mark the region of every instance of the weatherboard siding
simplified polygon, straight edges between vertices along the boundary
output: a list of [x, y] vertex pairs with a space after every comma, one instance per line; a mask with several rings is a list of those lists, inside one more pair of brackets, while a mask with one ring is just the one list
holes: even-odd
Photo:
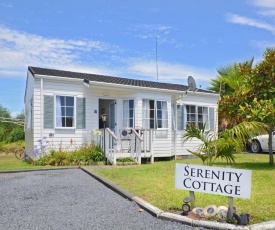
[[[193, 150], [201, 143], [197, 139], [183, 145], [182, 137], [184, 130], [172, 130], [172, 112], [171, 105], [172, 101], [176, 105], [176, 100], [182, 100], [179, 104], [184, 104], [217, 107], [217, 97], [210, 94], [204, 94], [189, 92], [187, 94], [183, 93], [183, 97], [180, 99], [181, 94], [177, 92], [173, 93], [165, 91], [160, 92], [154, 91], [150, 91], [150, 89], [119, 87], [111, 84], [103, 86], [99, 86], [91, 83], [88, 87], [84, 85], [82, 80], [64, 78], [40, 79], [29, 74], [32, 81], [28, 80], [26, 96], [33, 94], [33, 128], [32, 132], [26, 131], [26, 148], [32, 148], [32, 144], [37, 145], [37, 140], [44, 136], [48, 138], [48, 147], [58, 149], [59, 147], [70, 150], [75, 148], [86, 142], [90, 142], [91, 138], [90, 130], [99, 128], [99, 117], [101, 113], [99, 106], [99, 100], [116, 100], [116, 106], [115, 112], [116, 122], [116, 135], [120, 138], [123, 127], [123, 100], [134, 99], [135, 117], [135, 129], [142, 128], [142, 103], [143, 99], [166, 101], [168, 102], [168, 128], [155, 130], [153, 132], [152, 151], [143, 156], [147, 157], [152, 154], [156, 157], [168, 157], [176, 155], [191, 155], [186, 149]], [[54, 97], [55, 95], [70, 96], [85, 98], [85, 129], [80, 129], [44, 128], [44, 96], [46, 95]], [[43, 90], [41, 98], [41, 82], [43, 82]], [[49, 139], [49, 133], [53, 133], [54, 137]]]

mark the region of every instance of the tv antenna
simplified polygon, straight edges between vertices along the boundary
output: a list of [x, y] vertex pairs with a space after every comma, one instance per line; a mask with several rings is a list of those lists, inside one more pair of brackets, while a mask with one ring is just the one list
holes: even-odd
[[157, 35], [156, 37], [156, 69], [157, 81], [158, 83], [158, 44]]

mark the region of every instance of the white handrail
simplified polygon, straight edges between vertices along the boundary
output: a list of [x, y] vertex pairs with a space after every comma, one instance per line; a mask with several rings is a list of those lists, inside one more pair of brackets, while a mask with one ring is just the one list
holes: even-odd
[[115, 135], [113, 131], [108, 128], [106, 128], [106, 130], [115, 140], [119, 140], [119, 138]]
[[[107, 128], [106, 128], [104, 129], [103, 130], [103, 137], [105, 138], [105, 142], [103, 139], [102, 144], [103, 142], [102, 146], [104, 150], [105, 154], [105, 156], [110, 163], [112, 164], [116, 164], [116, 160], [115, 153], [117, 153], [117, 142], [119, 139], [114, 133], [111, 129]], [[104, 132], [105, 129], [105, 134]]]

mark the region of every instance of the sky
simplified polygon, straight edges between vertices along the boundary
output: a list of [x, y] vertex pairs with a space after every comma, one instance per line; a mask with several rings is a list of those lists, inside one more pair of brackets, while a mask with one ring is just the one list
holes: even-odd
[[144, 0], [45, 0], [41, 1], [29, 0], [0, 0], [0, 104], [10, 110], [14, 115], [24, 109], [24, 98], [27, 70], [28, 66], [32, 66], [82, 72], [137, 79], [173, 83], [187, 85], [187, 76], [192, 76], [195, 80], [198, 88], [206, 89], [212, 79], [217, 76], [217, 69], [238, 62], [242, 62], [254, 57], [256, 63], [262, 60], [262, 54], [265, 49], [275, 47], [275, 0]]

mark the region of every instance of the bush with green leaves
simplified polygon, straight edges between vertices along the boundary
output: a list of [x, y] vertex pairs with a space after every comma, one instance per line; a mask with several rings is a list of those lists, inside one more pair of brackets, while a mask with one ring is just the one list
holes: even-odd
[[58, 150], [52, 150], [51, 149], [50, 154], [45, 154], [47, 155], [41, 157], [37, 160], [33, 162], [33, 164], [38, 165], [51, 165], [55, 166], [74, 165], [90, 165], [96, 162], [102, 161], [104, 158], [103, 152], [99, 146], [92, 144], [89, 145], [85, 144], [81, 147], [73, 151], [66, 151], [61, 148]]
[[[22, 140], [24, 140], [25, 137], [24, 128], [21, 126], [12, 122], [12, 119], [11, 112], [6, 108], [1, 105], [0, 106], [0, 142], [11, 143]], [[22, 110], [15, 118], [15, 119], [19, 119], [24, 120], [24, 110]]]

